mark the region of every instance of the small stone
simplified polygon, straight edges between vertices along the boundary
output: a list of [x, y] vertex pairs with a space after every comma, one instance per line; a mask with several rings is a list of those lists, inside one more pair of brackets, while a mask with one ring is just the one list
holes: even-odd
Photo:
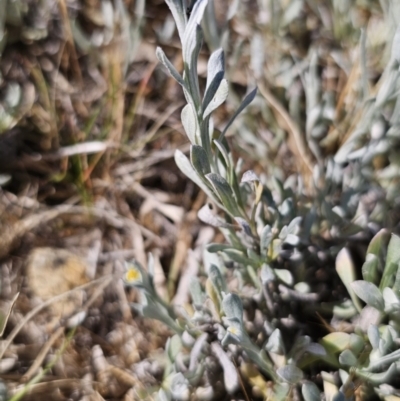
[[[43, 248], [36, 248], [28, 255], [26, 267], [28, 285], [33, 295], [45, 301], [86, 283], [89, 281], [87, 274], [88, 264], [85, 259], [67, 250], [47, 247]], [[65, 317], [76, 311], [82, 306], [83, 300], [83, 295], [82, 291], [77, 291], [62, 300], [51, 304], [50, 307], [53, 313], [59, 317]]]

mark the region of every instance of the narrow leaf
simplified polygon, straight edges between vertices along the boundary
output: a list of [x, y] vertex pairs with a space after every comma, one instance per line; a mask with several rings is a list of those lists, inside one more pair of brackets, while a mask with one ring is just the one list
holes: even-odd
[[398, 26], [394, 36], [393, 39], [391, 53], [391, 57], [394, 61], [395, 60], [400, 63], [400, 26]]
[[194, 5], [182, 39], [182, 48], [183, 58], [185, 65], [185, 79], [187, 82], [190, 89], [189, 91], [194, 101], [197, 110], [200, 106], [200, 96], [197, 71], [197, 61], [202, 42], [202, 35], [200, 25], [204, 12], [206, 5], [207, 7], [208, 0], [197, 0]]
[[177, 26], [180, 39], [181, 42], [183, 42], [186, 23], [187, 18], [186, 17], [186, 11], [183, 7], [183, 5], [182, 1], [170, 0], [165, 0], [167, 4], [170, 9], [174, 19]]
[[246, 265], [254, 263], [254, 261], [253, 261], [246, 256], [243, 252], [236, 249], [226, 249], [223, 253], [233, 261], [239, 263], [237, 264]]
[[198, 212], [198, 217], [201, 221], [214, 227], [221, 227], [234, 229], [236, 227], [233, 225], [228, 223], [217, 215], [212, 211], [209, 204], [207, 202]]
[[[370, 383], [374, 385], [379, 385], [385, 383], [389, 383], [398, 373], [397, 363], [392, 363], [389, 368], [380, 373], [363, 372], [362, 370], [357, 370], [357, 376], [366, 380]], [[391, 398], [387, 397], [386, 400], [389, 401], [397, 401], [396, 398]]]
[[389, 243], [387, 252], [386, 261], [383, 274], [379, 288], [382, 290], [386, 287], [391, 287], [393, 284], [395, 279], [395, 275], [398, 269], [400, 261], [400, 237], [393, 234], [391, 238]]
[[236, 368], [231, 359], [224, 351], [218, 342], [212, 342], [211, 345], [212, 352], [214, 353], [223, 369], [224, 373], [224, 383], [225, 387], [229, 394], [233, 394], [236, 390], [237, 391], [240, 385], [240, 379]]
[[189, 139], [192, 144], [199, 144], [199, 129], [197, 119], [195, 113], [191, 104], [187, 104], [182, 110], [181, 115], [181, 120], [186, 133]]
[[385, 310], [392, 311], [400, 311], [400, 300], [392, 289], [388, 287], [386, 287], [383, 291], [383, 296], [385, 303]]
[[194, 169], [188, 158], [180, 150], [176, 150], [174, 155], [176, 164], [181, 171], [190, 179], [196, 184], [215, 202], [216, 202], [219, 207], [224, 208], [220, 203], [217, 198], [208, 186], [202, 180], [198, 174]]
[[378, 327], [375, 325], [370, 325], [368, 328], [367, 332], [369, 341], [373, 348], [373, 349], [377, 349], [379, 346], [380, 336]]
[[383, 297], [381, 293], [377, 287], [372, 283], [366, 281], [360, 280], [352, 282], [351, 286], [354, 291], [360, 299], [361, 299], [368, 305], [380, 311], [384, 311], [384, 302]]
[[300, 225], [302, 221], [302, 217], [300, 215], [292, 220], [288, 226], [288, 234], [292, 234], [296, 235], [299, 233], [300, 229]]
[[209, 181], [215, 191], [218, 195], [226, 209], [233, 217], [241, 216], [241, 212], [239, 210], [236, 202], [234, 196], [232, 189], [228, 183], [223, 177], [215, 173], [211, 173], [205, 176]]
[[362, 310], [362, 306], [359, 300], [355, 294], [351, 285], [351, 284], [356, 278], [355, 268], [352, 261], [350, 254], [346, 248], [343, 248], [338, 254], [336, 260], [336, 270], [339, 276], [346, 288], [352, 300], [354, 305], [359, 312]]
[[268, 248], [273, 238], [274, 234], [273, 235], [272, 229], [270, 225], [266, 225], [262, 230], [260, 237], [260, 248], [263, 255], [267, 254], [268, 252]]
[[[392, 288], [395, 293], [400, 296], [400, 263], [399, 263], [394, 283]], [[387, 288], [386, 286], [385, 288]]]
[[229, 250], [227, 249], [232, 249], [232, 245], [222, 244], [216, 243], [212, 243], [208, 245], [207, 244], [206, 248], [208, 252], [213, 253], [224, 251]]
[[189, 289], [192, 300], [194, 305], [202, 305], [205, 300], [205, 296], [203, 292], [199, 281], [197, 277], [192, 277], [192, 278], [189, 285]]
[[235, 318], [242, 322], [243, 316], [243, 306], [242, 302], [240, 298], [237, 294], [230, 293], [224, 296], [222, 305], [225, 313], [226, 317], [231, 318]]
[[196, 171], [200, 176], [201, 177], [203, 177], [211, 172], [209, 161], [206, 153], [204, 149], [200, 146], [196, 145], [192, 145], [190, 149], [190, 156], [191, 162], [193, 166]]
[[283, 367], [278, 369], [277, 372], [278, 376], [284, 380], [285, 381], [291, 384], [295, 384], [299, 382], [303, 378], [303, 374], [302, 370], [293, 365], [287, 365]]
[[371, 254], [367, 254], [366, 259], [362, 267], [362, 275], [364, 280], [372, 283], [377, 284], [379, 283], [378, 266], [378, 258], [375, 254], [369, 253]]
[[222, 292], [227, 292], [227, 289], [225, 280], [220, 271], [218, 267], [214, 265], [211, 265], [208, 272], [208, 276], [215, 289], [217, 290], [218, 294], [218, 295], [222, 297]]
[[196, 25], [192, 35], [186, 40], [186, 32], [185, 35], [185, 40], [183, 44], [183, 56], [185, 73], [184, 75], [184, 79], [187, 85], [189, 94], [193, 100], [195, 108], [197, 113], [199, 113], [201, 106], [200, 92], [198, 78], [197, 68], [198, 58], [202, 43], [202, 33], [200, 25]]
[[389, 234], [387, 230], [386, 229], [382, 229], [373, 237], [368, 246], [367, 253], [368, 254], [372, 253], [378, 257], [381, 253], [383, 248], [386, 247], [387, 244], [389, 240]]
[[229, 156], [227, 151], [223, 144], [217, 140], [213, 140], [213, 142], [220, 152], [222, 154], [225, 165], [226, 166], [228, 171], [230, 170], [230, 165], [231, 165]]
[[173, 65], [169, 60], [162, 49], [158, 46], [156, 50], [156, 55], [159, 60], [167, 69], [170, 74], [180, 85], [184, 87], [186, 86], [184, 81], [182, 77]]
[[268, 341], [265, 347], [270, 352], [280, 355], [285, 355], [285, 349], [282, 337], [281, 332], [279, 329], [275, 329], [271, 334], [268, 339]]
[[190, 17], [185, 30], [185, 40], [183, 41], [188, 40], [187, 38], [196, 28], [201, 22], [202, 20], [205, 8], [207, 6], [208, 0], [196, 0], [196, 1], [191, 12]]
[[206, 118], [208, 116], [216, 109], [222, 104], [224, 103], [228, 96], [229, 91], [229, 87], [227, 79], [223, 79], [220, 84], [213, 97], [208, 101], [207, 106], [204, 102], [203, 105], [203, 110], [205, 106], [205, 109], [203, 113], [203, 118]]
[[305, 401], [320, 401], [321, 399], [321, 394], [318, 388], [313, 382], [307, 381], [302, 385], [302, 389], [301, 389], [303, 397]]
[[180, 338], [179, 335], [173, 335], [173, 336], [169, 338], [166, 344], [166, 348], [167, 354], [171, 362], [174, 362], [182, 348], [182, 343]]
[[203, 101], [203, 113], [211, 101], [214, 97], [224, 77], [225, 65], [224, 53], [223, 49], [219, 49], [212, 53], [208, 62], [207, 71], [207, 78], [206, 89]]
[[339, 363], [343, 365], [350, 366], [356, 366], [358, 361], [354, 354], [349, 349], [345, 349], [339, 356]]
[[257, 88], [256, 88], [248, 94], [242, 102], [238, 109], [237, 110], [231, 118], [223, 131], [220, 136], [219, 140], [223, 140], [222, 139], [225, 135], [228, 129], [232, 124], [238, 115], [253, 101], [255, 97], [257, 92]]

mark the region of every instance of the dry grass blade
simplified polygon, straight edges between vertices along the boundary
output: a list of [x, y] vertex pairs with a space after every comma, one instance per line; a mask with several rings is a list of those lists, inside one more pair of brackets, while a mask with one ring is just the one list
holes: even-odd
[[[113, 171], [114, 176], [118, 177], [145, 170], [154, 165], [162, 162], [168, 159], [174, 158], [175, 148], [173, 149], [168, 149], [157, 151], [147, 154], [145, 158], [135, 161], [132, 163], [120, 165]], [[182, 153], [188, 153], [190, 149], [190, 144], [186, 144], [178, 148]], [[139, 158], [141, 152], [136, 152], [131, 156], [137, 156], [134, 158]]]
[[308, 148], [304, 137], [295, 123], [290, 116], [286, 109], [281, 104], [271, 91], [267, 89], [263, 83], [259, 81], [258, 86], [260, 92], [267, 102], [279, 116], [293, 141], [294, 145], [292, 149], [293, 154], [300, 160], [302, 165], [301, 172], [309, 177], [312, 173], [314, 168], [314, 163], [309, 149]]
[[[75, 332], [74, 330], [71, 330], [64, 342], [63, 346], [58, 350], [57, 354], [50, 363], [46, 366], [44, 370], [37, 375], [31, 380], [26, 384], [22, 385], [22, 388], [17, 388], [13, 395], [9, 401], [17, 401], [24, 397], [28, 392], [33, 393], [40, 387], [41, 389], [40, 384], [45, 386], [43, 387], [51, 388], [53, 383], [43, 383], [37, 384], [53, 366], [62, 355], [72, 339]], [[54, 387], [59, 389], [60, 387]]]
[[47, 354], [53, 345], [57, 340], [64, 332], [64, 327], [59, 327], [51, 336], [39, 353], [31, 366], [21, 379], [21, 382], [25, 382], [29, 381], [36, 372], [39, 369], [43, 362]]
[[66, 43], [67, 45], [66, 51], [70, 52], [70, 56], [73, 74], [74, 74], [78, 84], [82, 89], [82, 74], [81, 69], [79, 65], [78, 58], [72, 33], [71, 28], [67, 7], [65, 0], [58, 0], [59, 5], [63, 22], [63, 25], [67, 35]]
[[27, 232], [31, 231], [42, 224], [44, 224], [57, 217], [64, 213], [66, 213], [71, 210], [72, 206], [68, 205], [62, 205], [55, 208], [34, 214], [26, 217], [15, 223], [5, 231], [5, 235], [2, 236], [0, 240], [0, 257], [3, 257], [9, 253], [16, 240]]
[[84, 154], [98, 153], [106, 151], [109, 147], [110, 148], [115, 146], [111, 143], [96, 141], [90, 142], [85, 142], [70, 146], [61, 148], [56, 152], [52, 154], [45, 154], [42, 159], [51, 161], [67, 157]]
[[0, 338], [3, 336], [5, 328], [6, 328], [9, 317], [12, 311], [14, 305], [19, 296], [19, 292], [16, 294], [15, 294], [13, 298], [9, 304], [8, 309], [5, 314], [3, 311], [0, 311]]
[[69, 291], [65, 292], [46, 301], [40, 304], [27, 314], [11, 332], [5, 340], [1, 344], [0, 355], [0, 359], [2, 359], [5, 352], [24, 325], [37, 314], [42, 310], [47, 307], [53, 303], [61, 300], [67, 297], [73, 293], [79, 291], [86, 289], [101, 283], [105, 281], [110, 283], [110, 279], [114, 278], [113, 274], [108, 276], [102, 277], [91, 282], [75, 288]]

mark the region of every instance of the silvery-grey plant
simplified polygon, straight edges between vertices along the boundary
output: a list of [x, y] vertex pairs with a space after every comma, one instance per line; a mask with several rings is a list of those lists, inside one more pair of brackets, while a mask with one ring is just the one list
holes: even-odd
[[[160, 400], [188, 400], [194, 393], [197, 399], [215, 399], [224, 393], [233, 394], [239, 389], [239, 375], [231, 359], [238, 361], [241, 374], [251, 383], [249, 361], [258, 367], [258, 379], [273, 381], [273, 385], [263, 389], [262, 394], [266, 399], [283, 400], [301, 394], [306, 401], [320, 400], [321, 392], [314, 383], [305, 379], [307, 367], [316, 360], [340, 370], [343, 387], [328, 391], [325, 396], [338, 399], [353, 399], [354, 392], [348, 390], [356, 376], [373, 384], [386, 383], [398, 369], [394, 359], [398, 351], [389, 352], [390, 346], [398, 337], [391, 332], [397, 329], [396, 322], [377, 334], [378, 323], [361, 333], [356, 330], [350, 335], [337, 330], [316, 343], [303, 321], [317, 311], [332, 313], [338, 319], [349, 319], [363, 314], [360, 299], [376, 309], [389, 311], [397, 299], [393, 297], [393, 290], [381, 288], [385, 293], [380, 297], [367, 276], [360, 282], [348, 274], [348, 264], [342, 262], [345, 251], [339, 252], [345, 241], [351, 240], [353, 235], [368, 228], [368, 218], [364, 218], [358, 206], [364, 182], [357, 182], [358, 171], [347, 174], [353, 181], [343, 184], [343, 167], [331, 160], [315, 167], [313, 181], [315, 188], [314, 197], [306, 196], [300, 179], [290, 178], [284, 183], [272, 176], [267, 182], [252, 171], [245, 172], [239, 181], [240, 165], [235, 163], [225, 136], [237, 116], [256, 97], [256, 90], [251, 90], [222, 130], [216, 130], [211, 114], [228, 98], [229, 84], [224, 77], [225, 65], [223, 49], [214, 50], [209, 57], [205, 91], [201, 94], [197, 69], [197, 63], [202, 41], [201, 24], [208, 0], [197, 0], [189, 17], [183, 0], [166, 0], [177, 26], [182, 48], [184, 66], [183, 73], [178, 72], [161, 48], [157, 48], [157, 57], [182, 88], [187, 103], [181, 114], [182, 124], [191, 143], [189, 158], [177, 150], [175, 156], [177, 166], [209, 196], [209, 202], [198, 212], [201, 220], [220, 229], [226, 238], [226, 244], [209, 244], [204, 253], [205, 283], [195, 277], [191, 284], [193, 314], [175, 310], [158, 295], [153, 284], [151, 264], [147, 271], [136, 264], [128, 266], [126, 283], [140, 289], [143, 301], [134, 307], [145, 316], [163, 321], [175, 334], [166, 345], [167, 363], [164, 380], [158, 394]], [[328, 278], [331, 287], [341, 279], [349, 292], [350, 300], [321, 305], [321, 285], [312, 277], [318, 268], [335, 258], [337, 252], [337, 277]], [[382, 345], [375, 364], [367, 365], [363, 357], [368, 351], [368, 341], [376, 347], [381, 338]], [[226, 277], [235, 277], [237, 284], [234, 293], [228, 290]], [[323, 371], [323, 381], [336, 381], [333, 376]], [[367, 256], [368, 266], [374, 265], [373, 256]], [[388, 306], [383, 306], [381, 297], [388, 299]], [[358, 365], [356, 369], [348, 369], [349, 364]], [[377, 392], [388, 391], [379, 387]], [[338, 343], [346, 345], [338, 349]]]
[[[368, 397], [375, 393], [383, 399], [397, 399], [398, 391], [390, 385], [395, 383], [400, 371], [400, 346], [399, 342], [400, 334], [400, 237], [391, 235], [384, 229], [379, 231], [371, 241], [367, 249], [365, 261], [362, 267], [363, 280], [357, 280], [355, 269], [350, 253], [344, 247], [337, 256], [336, 269], [351, 298], [334, 309], [334, 316], [349, 323], [348, 332], [334, 331], [323, 338], [321, 342], [327, 351], [330, 362], [338, 367], [342, 385], [335, 396], [335, 400], [354, 399], [354, 383], [356, 378], [364, 383], [364, 396]], [[364, 307], [361, 302], [365, 303]]]
[[[391, 385], [400, 371], [400, 346], [400, 286], [400, 238], [394, 235], [390, 239], [387, 231], [381, 230], [370, 243], [362, 270], [364, 280], [356, 280], [355, 269], [348, 251], [344, 247], [337, 257], [335, 269], [349, 293], [350, 299], [336, 305], [333, 310], [334, 316], [341, 321], [349, 321], [346, 332], [335, 327], [316, 344], [307, 336], [298, 336], [288, 351], [280, 329], [273, 329], [273, 320], [268, 322], [268, 315], [261, 318], [269, 335], [261, 345], [252, 339], [247, 330], [249, 322], [245, 320], [243, 302], [237, 294], [229, 292], [220, 268], [210, 262], [217, 260], [209, 255], [204, 258], [208, 277], [204, 291], [198, 279], [194, 278], [190, 285], [193, 311], [191, 315], [182, 311], [176, 311], [164, 302], [156, 292], [153, 281], [151, 256], [147, 271], [135, 263], [128, 264], [125, 279], [126, 284], [138, 288], [143, 296], [142, 304], [135, 306], [144, 316], [160, 320], [176, 333], [166, 344], [166, 360], [165, 377], [158, 393], [159, 400], [189, 400], [192, 394], [196, 394], [196, 399], [213, 399], [222, 393], [217, 383], [224, 382], [224, 390], [232, 395], [239, 389], [239, 376], [231, 358], [238, 358], [241, 364], [240, 369], [245, 378], [248, 372], [247, 359], [253, 362], [265, 376], [275, 383], [264, 394], [267, 399], [284, 400], [300, 385], [303, 398], [307, 401], [321, 400], [322, 393], [313, 382], [305, 379], [305, 368], [317, 359], [338, 370], [339, 378], [327, 372], [322, 372], [326, 397], [336, 400], [354, 400], [357, 380], [362, 383], [362, 387], [368, 394], [377, 393], [383, 400], [398, 393]], [[222, 373], [216, 366], [222, 366]], [[269, 275], [264, 271], [264, 279]], [[245, 353], [240, 358], [240, 350]], [[360, 301], [366, 302], [364, 308]]]

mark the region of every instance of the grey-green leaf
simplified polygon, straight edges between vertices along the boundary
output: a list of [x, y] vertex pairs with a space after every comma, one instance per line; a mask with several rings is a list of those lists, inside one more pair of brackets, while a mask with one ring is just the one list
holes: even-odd
[[398, 373], [397, 363], [392, 363], [389, 368], [380, 373], [363, 372], [362, 370], [358, 370], [357, 372], [357, 376], [366, 380], [370, 383], [376, 385], [382, 384], [383, 383], [387, 383], [395, 377]]
[[325, 348], [321, 345], [317, 343], [311, 343], [305, 347], [305, 352], [307, 352], [310, 354], [318, 356], [326, 356], [327, 354]]
[[174, 155], [176, 163], [178, 167], [183, 173], [203, 190], [213, 201], [217, 203], [218, 206], [223, 207], [220, 203], [217, 198], [195, 170], [187, 157], [180, 150], [176, 150]]
[[242, 251], [235, 249], [229, 248], [231, 249], [226, 249], [223, 253], [233, 261], [238, 263], [239, 264], [243, 265], [252, 264], [252, 260], [249, 259]]
[[179, 401], [186, 401], [190, 399], [190, 395], [189, 384], [188, 380], [184, 377], [182, 373], [178, 373], [174, 374], [171, 380], [170, 385], [170, 389], [173, 399]]
[[400, 237], [393, 234], [390, 240], [388, 247], [385, 266], [379, 288], [382, 290], [386, 287], [391, 287], [393, 284], [395, 279], [395, 275], [398, 269], [400, 261]]
[[267, 284], [269, 282], [274, 281], [276, 276], [275, 275], [273, 269], [268, 265], [264, 263], [262, 266], [260, 276], [262, 277], [260, 277], [263, 284]]
[[197, 215], [198, 217], [201, 221], [214, 227], [221, 227], [234, 229], [236, 227], [232, 224], [227, 223], [224, 219], [220, 218], [217, 214], [213, 213], [212, 209], [211, 209], [209, 204], [207, 203], [199, 210]]
[[224, 161], [228, 171], [230, 170], [230, 166], [231, 164], [228, 152], [224, 144], [217, 140], [213, 140], [213, 142], [220, 152], [222, 154], [223, 158]]
[[222, 297], [222, 293], [227, 291], [226, 283], [218, 267], [212, 264], [209, 268], [208, 275], [209, 278], [214, 287], [220, 296]]
[[204, 301], [205, 297], [204, 293], [203, 292], [199, 281], [197, 277], [193, 277], [190, 282], [189, 287], [189, 289], [192, 299], [194, 305], [202, 305]]
[[156, 50], [156, 55], [159, 60], [167, 69], [170, 74], [181, 86], [185, 87], [185, 83], [182, 77], [173, 65], [169, 60], [162, 49], [158, 46]]
[[205, 176], [210, 182], [213, 188], [218, 195], [222, 203], [229, 213], [234, 217], [243, 215], [238, 208], [232, 189], [228, 183], [223, 177], [215, 173], [211, 173]]
[[292, 234], [296, 235], [299, 233], [300, 229], [300, 225], [302, 221], [302, 217], [300, 216], [298, 216], [293, 219], [288, 226], [287, 229], [288, 234]]
[[383, 296], [385, 303], [385, 311], [388, 310], [389, 312], [392, 311], [400, 311], [400, 300], [392, 289], [388, 287], [385, 287], [383, 291]]
[[227, 124], [225, 128], [221, 134], [219, 140], [221, 141], [228, 129], [232, 124], [238, 115], [253, 101], [255, 97], [257, 92], [257, 88], [255, 88], [246, 96], [237, 110], [231, 118]]
[[230, 293], [226, 295], [225, 295], [223, 299], [222, 306], [225, 313], [226, 317], [231, 318], [235, 318], [242, 322], [243, 316], [243, 306], [242, 302], [240, 298], [237, 294]]
[[364, 301], [367, 305], [371, 306], [380, 311], [384, 311], [384, 302], [383, 297], [381, 293], [377, 287], [372, 283], [366, 281], [360, 280], [352, 282], [351, 286], [354, 291], [358, 297]]
[[208, 116], [216, 109], [222, 104], [224, 103], [228, 96], [229, 90], [228, 80], [224, 79], [220, 82], [220, 84], [213, 97], [208, 101], [207, 105], [203, 104], [203, 108], [205, 107], [203, 114], [203, 118], [206, 118]]
[[375, 284], [378, 284], [379, 277], [378, 272], [378, 258], [375, 254], [369, 253], [371, 254], [367, 254], [366, 259], [362, 267], [362, 273], [364, 280]]
[[288, 234], [284, 240], [283, 242], [294, 247], [300, 244], [300, 238], [296, 235], [292, 234]]
[[375, 325], [370, 325], [367, 330], [368, 338], [373, 349], [377, 349], [379, 346], [380, 336], [378, 327]]
[[338, 274], [346, 288], [352, 300], [354, 305], [359, 312], [363, 309], [359, 300], [355, 294], [351, 284], [356, 278], [355, 268], [350, 255], [349, 251], [344, 247], [338, 254], [336, 258], [336, 270]]
[[217, 243], [212, 243], [208, 245], [207, 244], [206, 248], [208, 252], [213, 253], [224, 251], [232, 249], [232, 245], [223, 244]]
[[190, 149], [190, 156], [191, 162], [193, 166], [196, 171], [200, 176], [201, 177], [203, 177], [211, 172], [210, 165], [207, 155], [206, 151], [200, 146], [196, 145], [192, 145]]
[[339, 363], [343, 365], [350, 366], [356, 366], [358, 361], [357, 360], [357, 359], [353, 353], [353, 352], [348, 349], [345, 349], [339, 356]]
[[189, 40], [188, 36], [190, 36], [199, 24], [200, 24], [203, 17], [204, 12], [206, 5], [207, 7], [208, 0], [197, 0], [194, 4], [194, 6], [191, 12], [190, 17], [185, 30], [185, 37], [183, 41], [182, 40], [183, 43], [188, 40]]
[[307, 381], [302, 385], [302, 389], [301, 389], [303, 397], [305, 401], [320, 401], [321, 399], [321, 394], [318, 388], [313, 382]]
[[274, 269], [274, 271], [277, 277], [285, 284], [289, 286], [292, 286], [294, 281], [292, 273], [289, 270], [285, 269]]
[[240, 386], [240, 381], [237, 370], [235, 366], [228, 355], [224, 351], [218, 342], [213, 342], [211, 345], [211, 349], [216, 356], [219, 362], [223, 369], [224, 373], [224, 381], [225, 387], [229, 394], [233, 394]]
[[262, 254], [265, 255], [266, 255], [268, 251], [267, 247], [268, 248], [273, 238], [273, 235], [272, 230], [270, 225], [266, 225], [262, 230], [260, 237], [260, 246]]
[[212, 53], [208, 62], [207, 69], [207, 78], [206, 89], [203, 101], [203, 113], [211, 101], [214, 97], [224, 77], [225, 63], [224, 53], [223, 49], [219, 49]]
[[391, 52], [391, 56], [392, 60], [397, 60], [395, 61], [400, 62], [400, 26], [398, 26], [394, 36], [393, 39]]
[[192, 144], [199, 144], [199, 130], [197, 120], [195, 113], [191, 104], [187, 104], [182, 110], [181, 114], [181, 118], [182, 124], [189, 139]]
[[169, 358], [171, 362], [174, 362], [180, 351], [182, 347], [182, 343], [180, 338], [179, 335], [174, 335], [168, 339], [166, 346], [167, 353]]
[[271, 334], [266, 345], [266, 349], [270, 352], [281, 355], [285, 355], [285, 349], [281, 333], [279, 329], [275, 329]]
[[170, 9], [178, 29], [178, 31], [181, 42], [183, 42], [184, 35], [186, 24], [186, 11], [183, 7], [183, 3], [182, 1], [170, 0], [165, 0], [167, 4]]
[[295, 384], [299, 382], [303, 378], [303, 374], [302, 370], [298, 368], [294, 365], [287, 365], [278, 369], [277, 372], [278, 376], [284, 380], [285, 381], [291, 384]]

